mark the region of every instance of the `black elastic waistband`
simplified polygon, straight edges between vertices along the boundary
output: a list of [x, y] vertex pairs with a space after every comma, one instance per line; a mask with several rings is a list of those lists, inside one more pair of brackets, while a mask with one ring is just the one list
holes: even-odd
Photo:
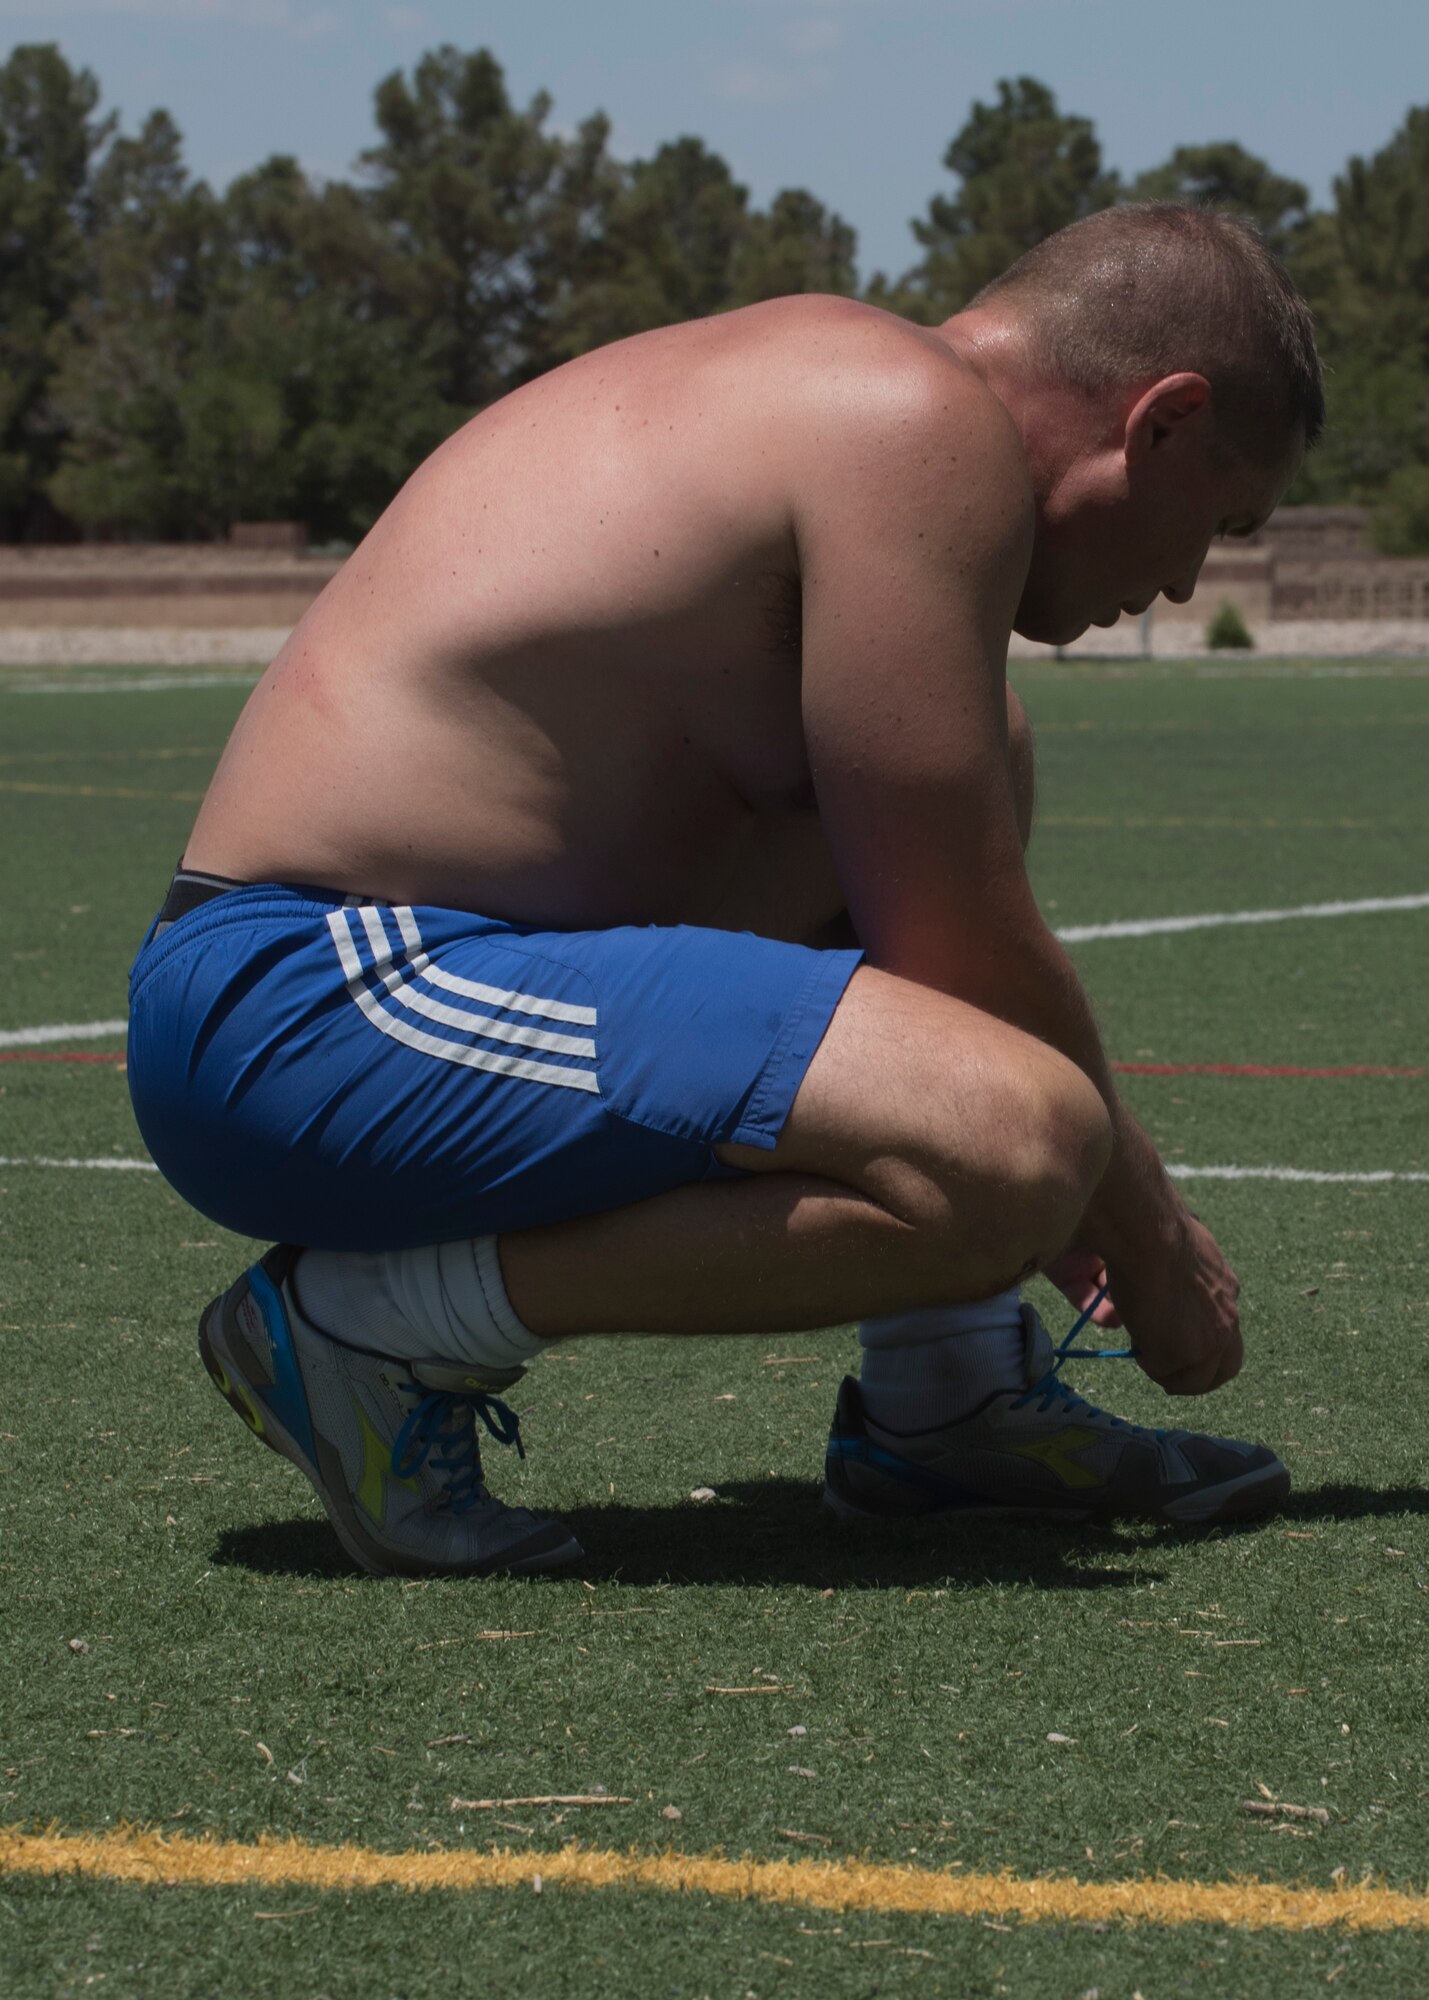
[[180, 865], [174, 872], [166, 898], [157, 919], [155, 935], [191, 911], [227, 892], [250, 885], [235, 879], [188, 869]]

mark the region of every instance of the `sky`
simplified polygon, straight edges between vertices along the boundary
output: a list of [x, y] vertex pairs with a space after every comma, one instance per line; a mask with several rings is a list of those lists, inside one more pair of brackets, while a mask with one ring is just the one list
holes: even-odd
[[1129, 175], [1164, 160], [1175, 146], [1231, 137], [1306, 184], [1321, 205], [1349, 154], [1379, 151], [1414, 101], [1429, 102], [1429, 4], [1424, 0], [1196, 0], [838, 0], [301, 0], [0, 0], [0, 47], [55, 40], [72, 65], [91, 69], [129, 131], [160, 105], [178, 120], [192, 171], [218, 188], [275, 152], [292, 153], [318, 178], [346, 177], [374, 135], [370, 101], [377, 80], [444, 42], [495, 53], [518, 105], [547, 90], [555, 128], [568, 130], [597, 107], [611, 117], [616, 157], [647, 157], [661, 142], [694, 132], [720, 153], [759, 206], [784, 187], [805, 186], [857, 229], [860, 275], [906, 270], [918, 254], [908, 223], [954, 183], [941, 158], [975, 98], [993, 98], [998, 78], [1029, 74], [1051, 86], [1063, 108], [1093, 119], [1108, 163]]

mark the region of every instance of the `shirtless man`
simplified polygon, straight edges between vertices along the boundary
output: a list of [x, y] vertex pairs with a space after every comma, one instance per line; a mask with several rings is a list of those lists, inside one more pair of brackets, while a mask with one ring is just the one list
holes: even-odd
[[215, 1220], [281, 1243], [203, 1314], [199, 1345], [220, 1390], [258, 1434], [303, 1467], [348, 1551], [369, 1570], [534, 1570], [578, 1555], [569, 1531], [489, 1495], [475, 1429], [517, 1441], [504, 1390], [549, 1341], [599, 1333], [734, 1334], [859, 1322], [864, 1372], [839, 1393], [824, 1491], [841, 1516], [958, 1511], [1220, 1520], [1265, 1511], [1288, 1492], [1288, 1473], [1266, 1447], [1118, 1423], [1059, 1385], [1047, 1337], [1015, 1287], [1038, 1268], [1124, 1326], [1142, 1367], [1172, 1395], [1212, 1391], [1241, 1367], [1236, 1278], [1116, 1094], [1086, 997], [1033, 902], [1022, 855], [1033, 813], [1031, 737], [1004, 677], [1009, 632], [1060, 643], [1166, 596], [1186, 600], [1214, 537], [1252, 533], [1274, 508], [1324, 419], [1309, 313], [1251, 230], [1228, 218], [1162, 206], [1107, 211], [1053, 237], [936, 331], [844, 299], [795, 297], [632, 338], [578, 359], [482, 412], [419, 469], [272, 663], [235, 728], [133, 979], [129, 1074], [141, 1130], [173, 1185]]

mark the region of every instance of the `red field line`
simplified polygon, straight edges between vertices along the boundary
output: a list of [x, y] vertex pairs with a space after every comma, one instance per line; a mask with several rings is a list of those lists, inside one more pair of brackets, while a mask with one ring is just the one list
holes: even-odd
[[1248, 1078], [1419, 1078], [1429, 1075], [1429, 1069], [1422, 1067], [1399, 1068], [1365, 1065], [1322, 1067], [1283, 1065], [1201, 1063], [1176, 1064], [1113, 1062], [1110, 1066], [1115, 1072], [1143, 1076], [1176, 1077], [1195, 1075]]
[[89, 1064], [124, 1064], [126, 1060], [126, 1051], [86, 1052], [43, 1052], [22, 1050], [18, 1051], [0, 1051], [0, 1063], [11, 1062], [68, 1063]]
[[[1429, 1067], [1400, 1068], [1368, 1065], [1326, 1067], [1283, 1065], [1200, 1063], [1185, 1064], [1114, 1062], [1109, 1066], [1118, 1073], [1152, 1077], [1179, 1077], [1197, 1075], [1255, 1079], [1294, 1078], [1419, 1078], [1429, 1075]], [[0, 1063], [125, 1064], [126, 1051], [86, 1052], [20, 1051], [0, 1051]]]

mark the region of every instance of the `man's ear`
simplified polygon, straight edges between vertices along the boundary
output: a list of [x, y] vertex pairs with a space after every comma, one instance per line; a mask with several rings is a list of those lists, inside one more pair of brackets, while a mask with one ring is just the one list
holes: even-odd
[[1132, 465], [1201, 426], [1195, 421], [1210, 410], [1211, 386], [1203, 374], [1184, 372], [1164, 377], [1140, 394], [1127, 413], [1124, 429], [1124, 450], [1127, 463]]

